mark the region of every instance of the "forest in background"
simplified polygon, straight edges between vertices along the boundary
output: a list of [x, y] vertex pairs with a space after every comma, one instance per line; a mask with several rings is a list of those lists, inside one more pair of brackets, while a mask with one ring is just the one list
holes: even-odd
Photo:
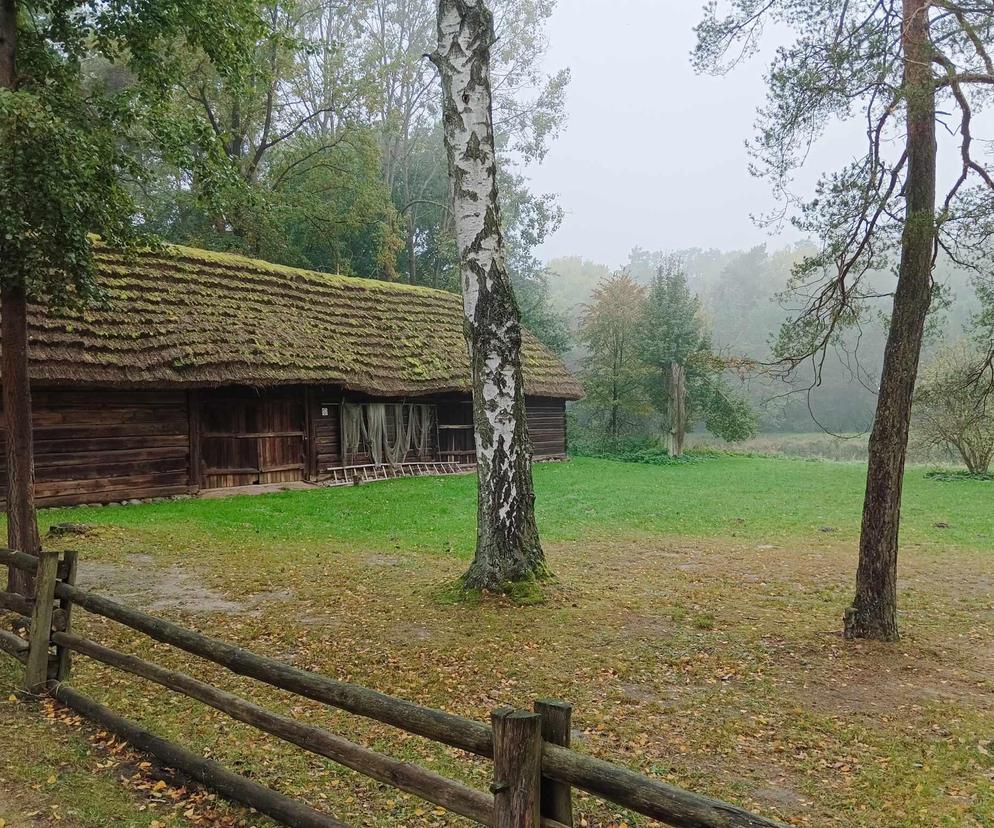
[[[756, 414], [758, 432], [798, 434], [822, 431], [845, 435], [864, 434], [871, 427], [887, 326], [886, 295], [858, 326], [851, 329], [829, 350], [817, 374], [813, 362], [800, 365], [790, 378], [763, 365], [772, 361], [776, 338], [791, 309], [790, 300], [781, 298], [795, 265], [815, 250], [811, 244], [799, 243], [778, 249], [761, 246], [739, 251], [702, 250], [652, 251], [635, 246], [622, 270], [641, 285], [648, 285], [659, 269], [675, 261], [685, 274], [689, 289], [701, 299], [701, 314], [717, 354], [733, 362], [755, 362], [751, 369], [726, 372], [727, 381], [751, 403]], [[548, 285], [552, 308], [564, 318], [572, 334], [571, 347], [566, 357], [572, 368], [581, 369], [586, 349], [575, 339], [581, 317], [597, 285], [612, 275], [612, 268], [577, 256], [556, 258], [548, 263]], [[936, 271], [939, 298], [932, 313], [924, 363], [943, 344], [970, 337], [975, 316], [982, 310], [971, 275], [940, 259]], [[633, 437], [652, 436], [657, 425], [650, 419], [634, 424]], [[894, 276], [881, 271], [873, 280], [884, 294], [890, 291]], [[579, 433], [589, 421], [581, 405], [577, 412]], [[848, 452], [856, 457], [865, 455], [865, 442], [860, 441]], [[798, 448], [791, 443], [786, 449], [794, 454]]]
[[[196, 48], [180, 53], [159, 119], [171, 121], [170, 152], [147, 153], [145, 173], [133, 190], [143, 228], [166, 241], [254, 256], [282, 264], [458, 291], [458, 264], [435, 68], [424, 57], [435, 44], [435, 5], [429, 0], [281, 0], [263, 5], [256, 44], [244, 71], [222, 74]], [[791, 280], [794, 267], [819, 250], [801, 242], [781, 249], [656, 251], [634, 247], [624, 269], [637, 284], [648, 286], [663, 264], [678, 262], [691, 293], [700, 300], [700, 317], [714, 355], [738, 366], [723, 377], [724, 386], [754, 409], [756, 430], [765, 433], [866, 433], [872, 421], [894, 274], [880, 271], [868, 281], [880, 289], [865, 315], [835, 339], [818, 368], [810, 359], [786, 377], [766, 367], [792, 302], [777, 298]], [[536, 252], [565, 216], [555, 194], [535, 192], [523, 172], [525, 165], [541, 161], [567, 122], [568, 68], [546, 71], [547, 27], [555, 0], [494, 0], [497, 45], [494, 51], [495, 107], [501, 199], [510, 270], [524, 324], [580, 372], [586, 349], [579, 334], [580, 317], [597, 284], [612, 274], [608, 267], [573, 256], [542, 264]], [[935, 303], [926, 353], [964, 336], [980, 307], [970, 276], [940, 258], [937, 270], [941, 301]], [[132, 80], [122, 68], [94, 59], [85, 67], [91, 91], [127, 89]], [[651, 413], [629, 427], [635, 437], [653, 439], [660, 430], [659, 419]], [[577, 435], [590, 431], [589, 404], [574, 408]]]
[[[254, 49], [242, 71], [223, 74], [194, 47], [178, 55], [160, 117], [170, 123], [170, 152], [147, 152], [142, 179], [133, 186], [141, 227], [168, 242], [247, 255], [286, 265], [459, 291], [458, 271], [447, 160], [443, 146], [438, 75], [426, 56], [438, 44], [434, 0], [280, 0], [263, 4]], [[561, 223], [562, 211], [553, 195], [533, 192], [521, 171], [525, 164], [541, 160], [565, 123], [569, 70], [545, 72], [546, 28], [556, 0], [494, 0], [493, 7], [498, 40], [493, 55], [495, 123], [500, 154], [500, 192], [510, 268], [526, 324], [558, 352], [569, 346], [562, 318], [550, 312], [543, 268], [533, 252]], [[95, 58], [86, 67], [89, 89], [127, 90], [133, 79], [119, 66]]]

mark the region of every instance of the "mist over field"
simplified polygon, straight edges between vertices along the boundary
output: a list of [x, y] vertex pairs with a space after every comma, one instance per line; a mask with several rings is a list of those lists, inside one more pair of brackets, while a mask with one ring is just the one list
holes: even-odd
[[[881, 358], [886, 337], [886, 304], [881, 300], [866, 322], [845, 335], [819, 363], [809, 359], [788, 378], [777, 376], [771, 347], [790, 310], [790, 301], [782, 296], [793, 266], [814, 250], [810, 243], [800, 242], [778, 249], [762, 244], [751, 249], [730, 251], [690, 249], [661, 252], [635, 248], [619, 270], [631, 273], [638, 282], [648, 285], [661, 263], [676, 259], [686, 274], [689, 288], [701, 298], [703, 319], [719, 352], [729, 357], [752, 360], [759, 364], [729, 374], [733, 385], [750, 399], [758, 414], [758, 430], [765, 435], [793, 435], [792, 439], [748, 441], [744, 448], [838, 459], [865, 459], [866, 434], [872, 423]], [[935, 312], [925, 351], [925, 360], [946, 340], [960, 340], [969, 336], [972, 318], [980, 310], [971, 275], [945, 262], [940, 264], [936, 276], [948, 304]], [[576, 331], [595, 286], [617, 270], [577, 255], [555, 258], [548, 262], [550, 301]], [[580, 367], [586, 354], [582, 343], [576, 343], [567, 354], [568, 363]], [[923, 461], [949, 460], [947, 453], [919, 449], [914, 456]], [[883, 271], [874, 277], [883, 287], [894, 277]], [[697, 445], [723, 444], [700, 435]]]
[[[735, 360], [738, 368], [725, 377], [754, 407], [758, 434], [793, 434], [792, 440], [745, 441], [742, 447], [863, 460], [876, 402], [897, 264], [893, 254], [871, 267], [867, 280], [872, 286], [859, 319], [841, 330], [823, 350], [783, 373], [776, 365], [781, 327], [805, 309], [804, 291], [787, 296], [793, 269], [823, 248], [818, 235], [793, 223], [825, 174], [844, 167], [865, 152], [865, 124], [859, 113], [821, 123], [818, 138], [804, 149], [803, 164], [792, 170], [785, 192], [777, 192], [756, 171], [750, 148], [762, 128], [769, 60], [791, 39], [789, 26], [768, 23], [759, 37], [755, 54], [747, 54], [733, 72], [717, 75], [696, 70], [691, 58], [701, 17], [697, 3], [660, 4], [645, 0], [588, 0], [559, 5], [548, 21], [548, 47], [541, 64], [549, 72], [568, 65], [572, 79], [567, 91], [568, 120], [541, 160], [524, 165], [532, 189], [556, 194], [562, 221], [535, 250], [545, 267], [551, 305], [571, 332], [565, 353], [570, 366], [582, 372], [589, 349], [582, 340], [581, 322], [597, 283], [623, 271], [647, 287], [661, 265], [679, 264], [691, 292], [699, 296], [701, 317], [717, 353]], [[933, 304], [921, 358], [926, 366], [946, 348], [977, 341], [976, 321], [983, 308], [977, 292], [978, 271], [955, 264], [942, 252], [934, 274], [939, 300]], [[954, 130], [938, 131], [938, 182], [947, 189], [959, 174], [960, 146]], [[911, 457], [930, 462], [958, 462], [957, 455], [912, 436]], [[588, 404], [575, 407], [578, 434], [596, 426]], [[648, 437], [660, 424], [632, 416], [628, 432]], [[994, 117], [985, 107], [974, 112], [976, 133], [990, 132]], [[705, 425], [697, 421], [698, 444], [725, 443], [705, 438]], [[626, 45], [607, 59], [604, 43]], [[632, 84], [631, 78], [659, 78], [658, 84]]]

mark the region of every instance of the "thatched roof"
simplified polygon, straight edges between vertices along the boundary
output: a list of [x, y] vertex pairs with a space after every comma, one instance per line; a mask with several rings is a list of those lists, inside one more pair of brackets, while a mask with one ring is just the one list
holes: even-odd
[[[107, 306], [55, 313], [39, 308], [30, 313], [31, 377], [38, 382], [136, 387], [243, 385], [332, 384], [375, 395], [415, 395], [469, 390], [468, 357], [464, 340], [461, 297], [437, 290], [312, 272], [229, 255], [179, 247], [126, 257], [99, 245], [96, 250], [100, 283], [107, 296]], [[522, 354], [527, 394], [578, 399], [583, 390], [561, 361], [527, 333]]]

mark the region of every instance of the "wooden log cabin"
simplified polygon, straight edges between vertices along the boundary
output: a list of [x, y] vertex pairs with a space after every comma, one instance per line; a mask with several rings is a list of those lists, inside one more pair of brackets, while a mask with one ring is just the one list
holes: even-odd
[[[141, 499], [272, 484], [325, 483], [457, 470], [474, 462], [471, 401], [461, 299], [456, 295], [424, 288], [310, 272], [228, 255], [176, 247], [127, 257], [107, 248], [97, 247], [98, 279], [106, 300], [82, 310], [51, 311], [32, 307], [29, 320], [37, 501], [46, 506]], [[566, 457], [565, 401], [581, 397], [581, 386], [558, 359], [526, 332], [523, 349], [527, 412], [536, 460]]]

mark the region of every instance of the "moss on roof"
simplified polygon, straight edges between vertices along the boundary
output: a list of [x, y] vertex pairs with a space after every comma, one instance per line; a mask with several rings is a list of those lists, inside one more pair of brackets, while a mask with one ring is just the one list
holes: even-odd
[[[469, 390], [469, 363], [463, 332], [462, 301], [457, 295], [421, 287], [318, 273], [230, 255], [179, 247], [127, 257], [100, 245], [95, 248], [100, 284], [107, 297], [106, 305], [55, 313], [35, 307], [30, 314], [31, 374], [36, 381], [113, 386], [163, 386], [333, 384], [375, 395], [411, 395]], [[522, 356], [527, 394], [575, 399], [583, 390], [561, 361], [526, 331]]]

